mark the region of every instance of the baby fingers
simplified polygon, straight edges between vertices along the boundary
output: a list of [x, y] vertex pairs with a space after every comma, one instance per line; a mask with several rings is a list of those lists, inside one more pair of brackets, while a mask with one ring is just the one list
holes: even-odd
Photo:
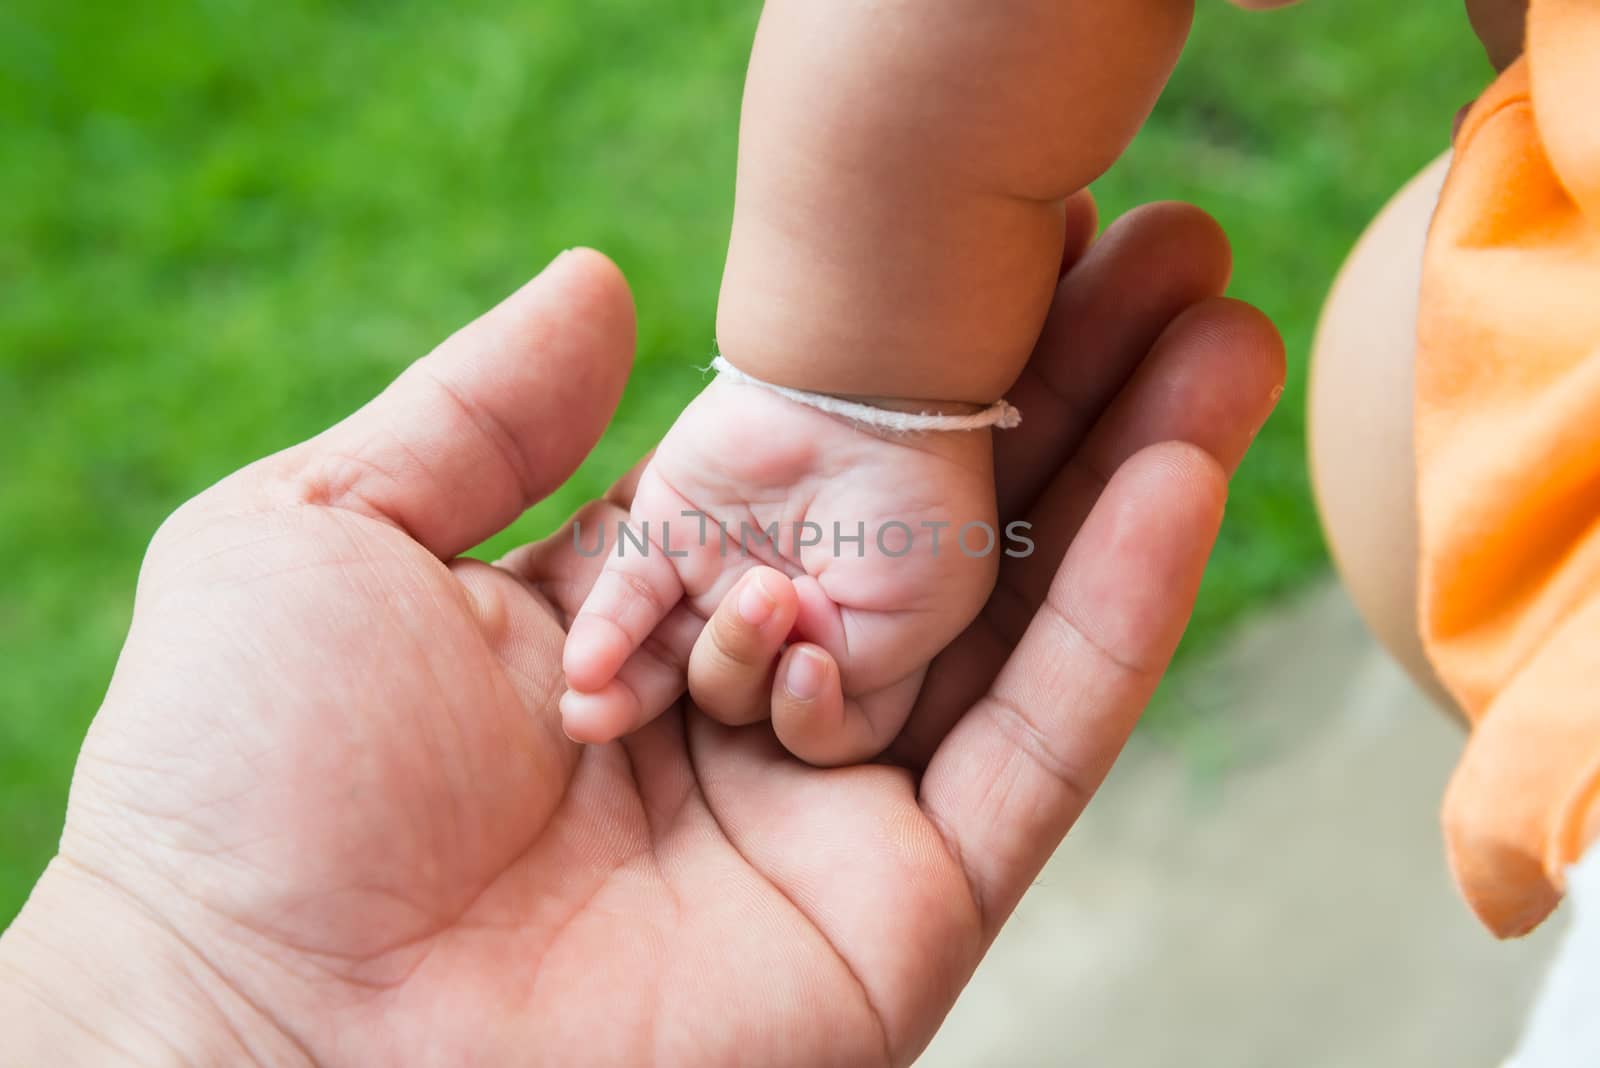
[[820, 645], [795, 644], [782, 656], [771, 690], [771, 711], [774, 730], [784, 747], [801, 760], [819, 766], [842, 766], [863, 762], [881, 753], [901, 728], [921, 686], [925, 669], [880, 690], [857, 698], [844, 696], [839, 665]]
[[664, 553], [643, 550], [611, 557], [571, 625], [563, 655], [563, 666], [570, 687], [582, 693], [598, 693], [612, 682], [627, 661], [677, 605], [685, 591], [675, 568]]
[[683, 695], [686, 660], [705, 623], [687, 604], [678, 604], [616, 672], [615, 677], [596, 690], [584, 692], [569, 689], [561, 698], [559, 706], [564, 732], [574, 741], [589, 744], [604, 744], [634, 732], [670, 708]]
[[712, 718], [734, 727], [768, 719], [774, 666], [795, 622], [799, 602], [792, 581], [774, 569], [759, 567], [752, 570], [725, 596], [695, 643], [688, 665], [688, 691], [698, 707]]

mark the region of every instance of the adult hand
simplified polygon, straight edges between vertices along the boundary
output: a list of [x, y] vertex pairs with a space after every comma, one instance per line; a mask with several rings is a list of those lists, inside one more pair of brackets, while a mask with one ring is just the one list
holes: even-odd
[[[1110, 230], [1062, 281], [1050, 327], [1015, 397], [1029, 419], [1000, 442], [1001, 516], [1032, 519], [1039, 552], [1010, 565], [987, 613], [940, 661], [896, 765], [817, 770], [788, 759], [765, 724], [733, 729], [681, 708], [621, 743], [580, 749], [558, 729], [562, 628], [598, 569], [562, 533], [493, 566], [457, 557], [563, 480], [598, 437], [626, 377], [634, 327], [625, 285], [596, 253], [569, 253], [493, 312], [408, 370], [378, 399], [326, 434], [243, 470], [181, 508], [151, 543], [127, 644], [77, 767], [61, 849], [0, 947], [0, 1018], [22, 1064], [109, 1060], [358, 1064], [671, 1063], [907, 1063], [927, 1042], [1009, 912], [1105, 775], [1180, 637], [1223, 507], [1227, 477], [1275, 400], [1283, 369], [1277, 337], [1258, 312], [1219, 298], [1227, 273], [1226, 242], [1196, 210], [1168, 204], [1138, 211]], [[1080, 198], [1069, 214], [1082, 252], [1093, 210]], [[585, 518], [619, 518], [626, 486]]]

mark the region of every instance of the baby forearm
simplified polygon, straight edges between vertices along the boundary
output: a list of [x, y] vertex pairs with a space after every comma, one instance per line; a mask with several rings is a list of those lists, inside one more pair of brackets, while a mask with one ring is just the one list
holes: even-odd
[[737, 204], [718, 323], [721, 350], [742, 369], [782, 384], [827, 392], [936, 401], [992, 402], [1014, 381], [1036, 338], [1054, 289], [1063, 236], [1062, 199], [1088, 183], [1121, 152], [1154, 101], [1188, 26], [1188, 0], [940, 0], [864, 3], [859, 0], [770, 0], [763, 15], [746, 90]]

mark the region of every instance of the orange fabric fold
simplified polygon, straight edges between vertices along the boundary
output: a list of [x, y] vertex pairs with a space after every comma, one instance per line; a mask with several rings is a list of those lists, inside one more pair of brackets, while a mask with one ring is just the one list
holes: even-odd
[[1457, 135], [1455, 159], [1429, 236], [1420, 313], [1416, 411], [1421, 547], [1420, 623], [1429, 657], [1475, 727], [1445, 798], [1443, 819], [1450, 862], [1467, 901], [1490, 929], [1503, 937], [1526, 933], [1548, 914], [1561, 897], [1563, 873], [1593, 837], [1600, 768], [1600, 5], [1590, 0], [1533, 0], [1526, 53], [1472, 108]]

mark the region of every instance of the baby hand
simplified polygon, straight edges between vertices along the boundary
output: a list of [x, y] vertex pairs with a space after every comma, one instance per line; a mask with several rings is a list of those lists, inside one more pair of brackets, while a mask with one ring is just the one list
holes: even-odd
[[[909, 715], [929, 661], [970, 623], [992, 590], [1006, 534], [996, 529], [991, 439], [988, 430], [900, 436], [883, 435], [753, 386], [719, 378], [688, 406], [641, 475], [627, 528], [604, 535], [600, 544], [615, 542], [602, 573], [570, 628], [563, 661], [570, 689], [561, 702], [564, 729], [578, 741], [605, 742], [630, 732], [666, 710], [686, 689], [720, 720], [747, 721], [766, 715], [766, 692], [736, 697], [697, 685], [697, 664], [726, 651], [705, 624], [719, 608], [743, 632], [744, 655], [769, 655], [789, 641], [781, 676], [793, 692], [771, 704], [775, 732], [790, 752], [815, 764], [844, 764], [872, 757], [892, 741]], [[680, 651], [696, 643], [686, 680]]]

